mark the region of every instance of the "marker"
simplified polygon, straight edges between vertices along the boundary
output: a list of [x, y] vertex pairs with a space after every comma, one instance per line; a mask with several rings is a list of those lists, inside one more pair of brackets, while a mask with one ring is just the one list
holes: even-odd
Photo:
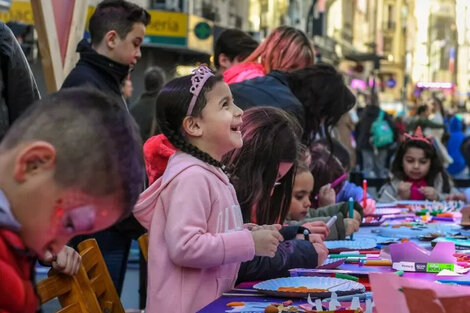
[[345, 173], [331, 183], [330, 187], [333, 188], [334, 188], [347, 178], [347, 174]]
[[326, 226], [329, 228], [331, 228], [332, 225], [335, 224], [336, 220], [337, 220], [337, 216], [336, 215], [332, 217], [327, 221]]
[[308, 229], [304, 229], [303, 233], [304, 237], [304, 238], [306, 241], [310, 241], [310, 240], [309, 236], [310, 232]]
[[392, 261], [390, 260], [366, 260], [364, 263], [365, 266], [390, 266], [392, 265]]
[[367, 201], [367, 181], [365, 178], [363, 181], [363, 208], [365, 209]]
[[[350, 197], [349, 200], [349, 217], [352, 218], [354, 217], [354, 201], [352, 197]], [[350, 240], [353, 240], [353, 234], [350, 235]]]
[[470, 281], [452, 280], [443, 280], [439, 279], [438, 281], [437, 279], [437, 282], [442, 283], [449, 284], [466, 285], [470, 285]]

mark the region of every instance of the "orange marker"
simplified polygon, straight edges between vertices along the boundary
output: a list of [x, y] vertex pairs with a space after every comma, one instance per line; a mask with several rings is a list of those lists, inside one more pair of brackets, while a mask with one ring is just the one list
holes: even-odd
[[363, 265], [368, 266], [390, 266], [392, 265], [392, 261], [390, 260], [366, 260]]

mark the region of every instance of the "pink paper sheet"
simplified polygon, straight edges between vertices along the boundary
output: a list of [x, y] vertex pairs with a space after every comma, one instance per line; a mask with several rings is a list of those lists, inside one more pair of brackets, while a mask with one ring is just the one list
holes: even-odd
[[427, 263], [431, 262], [440, 263], [456, 263], [456, 259], [453, 255], [455, 252], [455, 244], [451, 242], [438, 242], [432, 251], [429, 251], [413, 242], [409, 241], [409, 242], [394, 244], [389, 245], [392, 262], [400, 262], [405, 261], [412, 262]]
[[[375, 307], [377, 313], [405, 313], [426, 312], [449, 313], [470, 312], [470, 287], [445, 285], [427, 281], [400, 277], [396, 275], [387, 273], [372, 273], [369, 275]], [[416, 305], [420, 306], [417, 311]]]

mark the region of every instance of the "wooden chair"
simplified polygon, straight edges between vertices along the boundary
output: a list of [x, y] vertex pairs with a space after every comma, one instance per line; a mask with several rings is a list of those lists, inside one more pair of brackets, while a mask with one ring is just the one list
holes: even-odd
[[125, 313], [125, 311], [113, 283], [98, 245], [95, 239], [87, 239], [78, 244], [78, 249], [82, 259], [82, 263], [90, 282], [91, 288], [95, 294], [102, 311], [105, 313]]
[[84, 267], [80, 266], [79, 272], [75, 276], [71, 276], [60, 274], [53, 274], [47, 278], [37, 283], [37, 291], [41, 304], [45, 303], [57, 297], [62, 307], [63, 308], [56, 313], [100, 313], [101, 310], [89, 283]]
[[148, 235], [149, 237], [148, 233], [144, 233], [146, 234], [141, 235], [138, 239], [139, 246], [141, 250], [143, 256], [146, 262], [148, 262], [148, 239], [149, 241]]

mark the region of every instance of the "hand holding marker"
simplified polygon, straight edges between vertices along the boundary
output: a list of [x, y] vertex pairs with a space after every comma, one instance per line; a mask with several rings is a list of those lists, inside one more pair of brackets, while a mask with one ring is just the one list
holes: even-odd
[[[353, 218], [354, 214], [354, 201], [352, 197], [350, 197], [348, 203], [349, 201], [349, 217], [352, 218]], [[353, 233], [351, 233], [350, 238], [350, 240], [353, 240]]]

